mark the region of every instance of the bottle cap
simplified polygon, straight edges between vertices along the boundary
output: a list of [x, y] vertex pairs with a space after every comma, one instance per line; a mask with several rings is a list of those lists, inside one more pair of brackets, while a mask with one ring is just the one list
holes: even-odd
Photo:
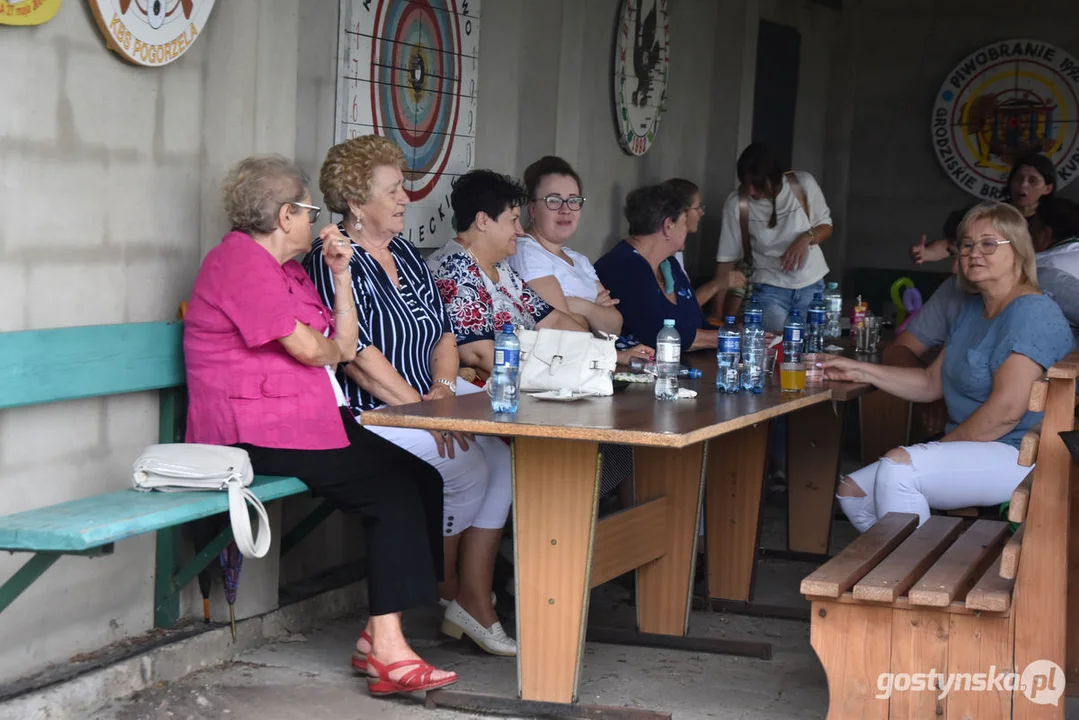
[[675, 320], [670, 318], [668, 318], [664, 320], [664, 327], [674, 327], [675, 325]]
[[512, 323], [507, 323], [502, 326], [502, 332], [506, 334], [514, 334], [514, 327]]
[[724, 318], [726, 324], [735, 324], [736, 320], [735, 316], [731, 315], [729, 315]]

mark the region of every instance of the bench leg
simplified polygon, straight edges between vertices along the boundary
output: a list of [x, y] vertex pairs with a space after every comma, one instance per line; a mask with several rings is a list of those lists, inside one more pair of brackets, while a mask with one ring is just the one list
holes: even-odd
[[312, 532], [335, 512], [336, 508], [335, 504], [328, 500], [324, 500], [286, 533], [282, 536], [280, 548], [280, 557], [284, 557]]
[[812, 605], [810, 642], [826, 672], [829, 695], [829, 707], [826, 720], [889, 720], [889, 703], [887, 699], [877, 699], [879, 673], [888, 671], [892, 651], [891, 608], [815, 601]]
[[60, 558], [60, 553], [42, 552], [34, 555], [10, 578], [0, 587], [0, 613], [4, 610]]

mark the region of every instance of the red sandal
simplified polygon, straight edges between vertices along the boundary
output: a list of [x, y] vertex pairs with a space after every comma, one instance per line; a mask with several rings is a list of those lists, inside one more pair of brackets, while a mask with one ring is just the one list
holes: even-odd
[[[412, 693], [428, 691], [447, 686], [457, 682], [458, 678], [456, 672], [440, 680], [431, 680], [431, 674], [439, 670], [420, 659], [405, 660], [383, 665], [369, 653], [367, 660], [368, 666], [374, 669], [376, 674], [368, 676], [369, 693], [373, 696], [385, 696], [400, 693]], [[403, 667], [414, 667], [414, 669], [406, 673], [398, 680], [389, 679], [389, 673]]]
[[[367, 655], [362, 653], [358, 649], [354, 649], [351, 660], [351, 665], [357, 672], [367, 674]], [[373, 640], [365, 629], [361, 635], [361, 640], [364, 640], [373, 647]]]

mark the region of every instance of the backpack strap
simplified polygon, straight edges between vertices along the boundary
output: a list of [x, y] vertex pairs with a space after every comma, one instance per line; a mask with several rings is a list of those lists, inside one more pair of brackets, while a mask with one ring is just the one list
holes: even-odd
[[749, 228], [749, 203], [748, 198], [744, 192], [739, 192], [739, 217], [743, 254], [743, 261], [748, 263], [752, 261]]
[[812, 219], [810, 214], [807, 196], [805, 189], [797, 178], [795, 172], [793, 170], [785, 172], [785, 175], [795, 196], [799, 201], [812, 226]]

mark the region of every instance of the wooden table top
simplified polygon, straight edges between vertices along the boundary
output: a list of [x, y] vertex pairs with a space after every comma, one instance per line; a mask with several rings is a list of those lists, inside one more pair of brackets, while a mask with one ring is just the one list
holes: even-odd
[[537, 400], [523, 392], [516, 415], [495, 415], [491, 410], [489, 397], [484, 393], [370, 411], [363, 413], [363, 424], [433, 430], [446, 430], [491, 435], [596, 441], [641, 446], [682, 448], [832, 399], [832, 391], [826, 388], [809, 388], [803, 393], [782, 393], [777, 386], [770, 386], [760, 395], [744, 393], [725, 395], [717, 393], [713, 382], [687, 381], [682, 385], [698, 392], [697, 398], [674, 401], [656, 401], [652, 384], [635, 384], [609, 397], [587, 398], [571, 402]]

